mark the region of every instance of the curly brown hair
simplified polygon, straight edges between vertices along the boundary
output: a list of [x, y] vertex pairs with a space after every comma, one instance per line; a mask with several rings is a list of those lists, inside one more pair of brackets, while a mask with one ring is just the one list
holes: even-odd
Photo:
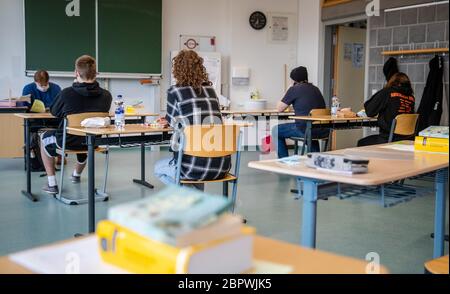
[[176, 81], [176, 87], [185, 87], [189, 86], [193, 87], [196, 92], [200, 94], [202, 86], [209, 86], [213, 84], [209, 80], [208, 74], [205, 67], [203, 63], [204, 61], [195, 51], [189, 50], [182, 50], [173, 60], [173, 74]]

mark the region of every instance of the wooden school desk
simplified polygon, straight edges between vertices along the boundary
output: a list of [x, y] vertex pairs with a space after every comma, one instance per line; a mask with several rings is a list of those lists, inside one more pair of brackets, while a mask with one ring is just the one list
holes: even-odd
[[[292, 268], [291, 274], [366, 274], [368, 265], [367, 261], [342, 256], [317, 250], [306, 249], [299, 246], [259, 236], [256, 236], [254, 240], [254, 256], [255, 260], [270, 262], [279, 265], [287, 266]], [[0, 258], [0, 274], [33, 274], [34, 272], [16, 263], [7, 256]], [[78, 242], [78, 239], [68, 241], [59, 243], [54, 245], [47, 246], [44, 248], [56, 249], [71, 242]], [[100, 259], [97, 246], [93, 246], [91, 252], [94, 259]], [[380, 266], [380, 274], [389, 274], [388, 270], [384, 267]], [[60, 274], [64, 274], [64, 268], [62, 268]], [[94, 235], [86, 238], [96, 238]]]
[[[88, 231], [91, 233], [95, 232], [95, 148], [101, 145], [113, 145], [120, 146], [130, 144], [140, 144], [145, 147], [145, 143], [152, 143], [159, 144], [162, 142], [168, 142], [172, 136], [168, 134], [173, 130], [169, 128], [154, 128], [141, 124], [128, 124], [122, 129], [117, 129], [113, 126], [106, 128], [97, 128], [67, 127], [68, 134], [87, 137], [88, 157], [88, 219], [89, 226]], [[141, 174], [144, 178], [141, 178], [145, 183], [145, 152], [141, 152]]]
[[444, 256], [445, 216], [446, 204], [445, 185], [447, 184], [449, 160], [449, 154], [399, 151], [381, 148], [390, 144], [349, 149], [332, 152], [334, 154], [343, 154], [363, 157], [370, 160], [368, 174], [350, 175], [345, 175], [320, 171], [307, 167], [304, 162], [294, 166], [289, 166], [276, 160], [253, 162], [248, 163], [250, 168], [294, 176], [304, 184], [302, 223], [302, 236], [301, 245], [310, 248], [316, 248], [316, 228], [318, 192], [318, 187], [321, 183], [328, 182], [341, 183], [359, 186], [377, 186], [436, 171], [435, 181], [436, 189], [435, 220], [434, 258]]
[[[307, 147], [307, 153], [310, 153], [312, 149], [312, 129], [328, 129], [333, 131], [341, 129], [351, 129], [367, 127], [378, 127], [378, 119], [374, 118], [365, 118], [361, 117], [351, 118], [346, 118], [334, 117], [330, 115], [325, 116], [291, 116], [290, 119], [302, 121], [306, 121], [305, 140]], [[331, 137], [333, 132], [330, 132], [330, 147], [331, 145]]]
[[277, 110], [271, 109], [267, 109], [269, 110], [252, 111], [238, 110], [225, 110], [221, 111], [222, 114], [226, 116], [237, 117], [239, 116], [244, 117], [249, 116], [260, 117], [264, 117], [268, 119], [272, 117], [284, 117], [289, 118], [287, 117], [291, 116], [295, 114], [292, 112], [280, 112]]
[[22, 157], [24, 153], [23, 149], [24, 141], [22, 122], [23, 121], [15, 116], [16, 113], [24, 113], [29, 109], [26, 107], [0, 107], [0, 132], [2, 135], [2, 143], [0, 146], [0, 158], [18, 158]]
[[[137, 125], [133, 125], [127, 124], [124, 129], [119, 130], [112, 126], [108, 128], [101, 128], [97, 129], [93, 128], [80, 128], [69, 127], [67, 128], [68, 134], [77, 135], [83, 135], [87, 137], [88, 153], [88, 207], [89, 212], [88, 217], [89, 229], [88, 227], [89, 233], [95, 232], [95, 148], [100, 145], [119, 145], [131, 143], [139, 143], [143, 144], [148, 143], [155, 143], [168, 142], [171, 137], [170, 133], [174, 130], [170, 128], [153, 128], [141, 124]], [[145, 178], [145, 151], [141, 155], [141, 173]], [[236, 123], [241, 127], [251, 127], [251, 124], [241, 123]], [[97, 136], [103, 136], [100, 138]], [[144, 177], [142, 180], [145, 181]]]
[[[58, 127], [58, 119], [49, 113], [21, 113], [14, 115], [24, 120], [25, 134], [25, 167], [27, 175], [26, 186], [26, 190], [22, 191], [22, 194], [35, 203], [40, 199], [32, 193], [31, 177], [30, 160], [30, 153], [31, 135], [32, 131], [37, 131], [40, 129], [51, 126], [54, 127]], [[159, 116], [158, 114], [148, 113], [138, 113], [134, 114], [126, 114], [127, 121], [135, 117], [140, 119], [137, 120], [141, 122], [145, 121], [146, 117]], [[141, 154], [145, 152], [145, 145], [141, 147]]]

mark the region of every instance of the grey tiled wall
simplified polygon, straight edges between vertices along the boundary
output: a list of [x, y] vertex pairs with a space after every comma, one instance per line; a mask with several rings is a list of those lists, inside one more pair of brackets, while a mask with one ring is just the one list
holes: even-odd
[[[381, 89], [385, 83], [385, 78], [383, 74], [383, 67], [384, 63], [389, 57], [382, 56], [381, 52], [385, 50], [417, 49], [449, 46], [449, 4], [409, 9], [400, 11], [388, 12], [381, 12], [380, 17], [371, 17], [369, 21], [370, 52], [369, 53], [369, 97], [373, 91]], [[397, 57], [399, 64], [400, 70], [408, 74], [412, 81], [418, 107], [422, 97], [429, 71], [429, 62], [435, 55], [411, 56]], [[449, 58], [447, 54], [445, 58], [445, 82], [447, 97], [449, 92]]]

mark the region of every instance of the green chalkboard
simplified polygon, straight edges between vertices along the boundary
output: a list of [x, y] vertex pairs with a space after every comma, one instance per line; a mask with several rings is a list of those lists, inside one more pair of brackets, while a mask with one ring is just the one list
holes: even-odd
[[99, 71], [106, 73], [136, 73], [157, 74], [161, 74], [162, 34], [162, 0], [99, 0], [98, 13], [98, 33]]
[[95, 0], [80, 0], [80, 16], [73, 16], [71, 17], [66, 14], [66, 9], [70, 2], [65, 0], [25, 0], [25, 24], [26, 46], [26, 70], [31, 71], [41, 69], [46, 69], [50, 71], [73, 72], [76, 58], [84, 54], [95, 56], [96, 50], [96, 29]]
[[[103, 75], [113, 74], [113, 76], [134, 74], [143, 75], [161, 75], [162, 43], [162, 0], [81, 0], [77, 1], [67, 0], [24, 0], [25, 6], [26, 70], [31, 72], [40, 69], [45, 69], [51, 72], [73, 72], [76, 58], [86, 53], [98, 59], [98, 71]], [[79, 16], [74, 5], [79, 2]]]

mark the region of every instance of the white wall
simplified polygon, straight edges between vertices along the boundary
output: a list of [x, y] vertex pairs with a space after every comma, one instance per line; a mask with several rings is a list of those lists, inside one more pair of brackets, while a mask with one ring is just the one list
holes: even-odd
[[[233, 1], [232, 6], [232, 17], [231, 21], [232, 33], [232, 40], [231, 67], [248, 66], [251, 72], [250, 86], [246, 87], [231, 86], [232, 107], [235, 107], [250, 98], [250, 92], [255, 88], [259, 90], [262, 99], [266, 99], [269, 103], [269, 107], [275, 107], [277, 102], [281, 99], [285, 91], [285, 65], [288, 65], [289, 70], [296, 66], [297, 52], [297, 10], [298, 0], [292, 0], [273, 1], [269, 0], [248, 0], [246, 1]], [[289, 42], [285, 44], [275, 44], [269, 41], [268, 33], [269, 29], [269, 24], [264, 30], [256, 31], [249, 26], [249, 16], [254, 10], [259, 10], [264, 12], [269, 17], [270, 13], [293, 14], [289, 26], [291, 36]]]
[[309, 80], [323, 90], [323, 77], [324, 35], [324, 27], [321, 18], [321, 0], [299, 0], [298, 13], [299, 21], [298, 58], [297, 60], [299, 65], [307, 66], [309, 73]]
[[[233, 0], [163, 0], [163, 26], [164, 44], [163, 49], [164, 79], [161, 91], [161, 105], [164, 109], [165, 93], [169, 82], [167, 78], [170, 74], [170, 51], [179, 49], [179, 34], [217, 36], [217, 51], [223, 54], [223, 67], [222, 74], [223, 94], [231, 98], [234, 107], [237, 107], [240, 102], [249, 98], [250, 91], [255, 88], [259, 90], [263, 99], [268, 99], [272, 108], [282, 96], [284, 91], [284, 64], [288, 64], [289, 68], [295, 67], [297, 52], [297, 8], [298, 0], [243, 0], [239, 1]], [[268, 27], [261, 31], [256, 31], [251, 28], [248, 21], [250, 14], [256, 10], [260, 10], [266, 13], [291, 13], [294, 17], [290, 27], [293, 41], [291, 44], [270, 44], [267, 37]], [[232, 66], [248, 66], [251, 70], [251, 81], [249, 87], [235, 87], [231, 85], [231, 70]]]
[[[147, 111], [158, 111], [165, 108], [165, 98], [170, 76], [170, 51], [179, 49], [179, 34], [206, 35], [217, 36], [217, 51], [223, 53], [223, 66], [222, 79], [224, 95], [230, 96], [235, 106], [248, 97], [253, 88], [260, 90], [263, 99], [269, 99], [269, 106], [274, 106], [284, 93], [284, 63], [291, 68], [299, 64], [308, 66], [311, 73], [311, 81], [317, 84], [320, 68], [319, 47], [320, 41], [318, 35], [321, 31], [320, 12], [320, 1], [313, 0], [163, 0], [163, 79], [160, 87], [140, 85], [136, 80], [111, 80], [109, 85], [113, 95], [121, 94], [128, 98], [145, 100]], [[0, 37], [2, 41], [0, 48], [0, 97], [7, 97], [10, 87], [14, 96], [19, 95], [24, 84], [33, 80], [24, 76], [25, 63], [24, 46], [23, 0], [0, 0]], [[258, 31], [251, 29], [248, 23], [249, 15], [257, 9], [267, 13], [290, 13], [299, 19], [297, 27], [295, 19], [292, 29], [296, 37], [299, 30], [299, 40], [293, 44], [269, 44], [267, 34], [268, 28]], [[250, 87], [230, 87], [230, 68], [234, 66], [248, 66], [252, 73]], [[71, 85], [71, 79], [53, 79], [64, 87]]]

